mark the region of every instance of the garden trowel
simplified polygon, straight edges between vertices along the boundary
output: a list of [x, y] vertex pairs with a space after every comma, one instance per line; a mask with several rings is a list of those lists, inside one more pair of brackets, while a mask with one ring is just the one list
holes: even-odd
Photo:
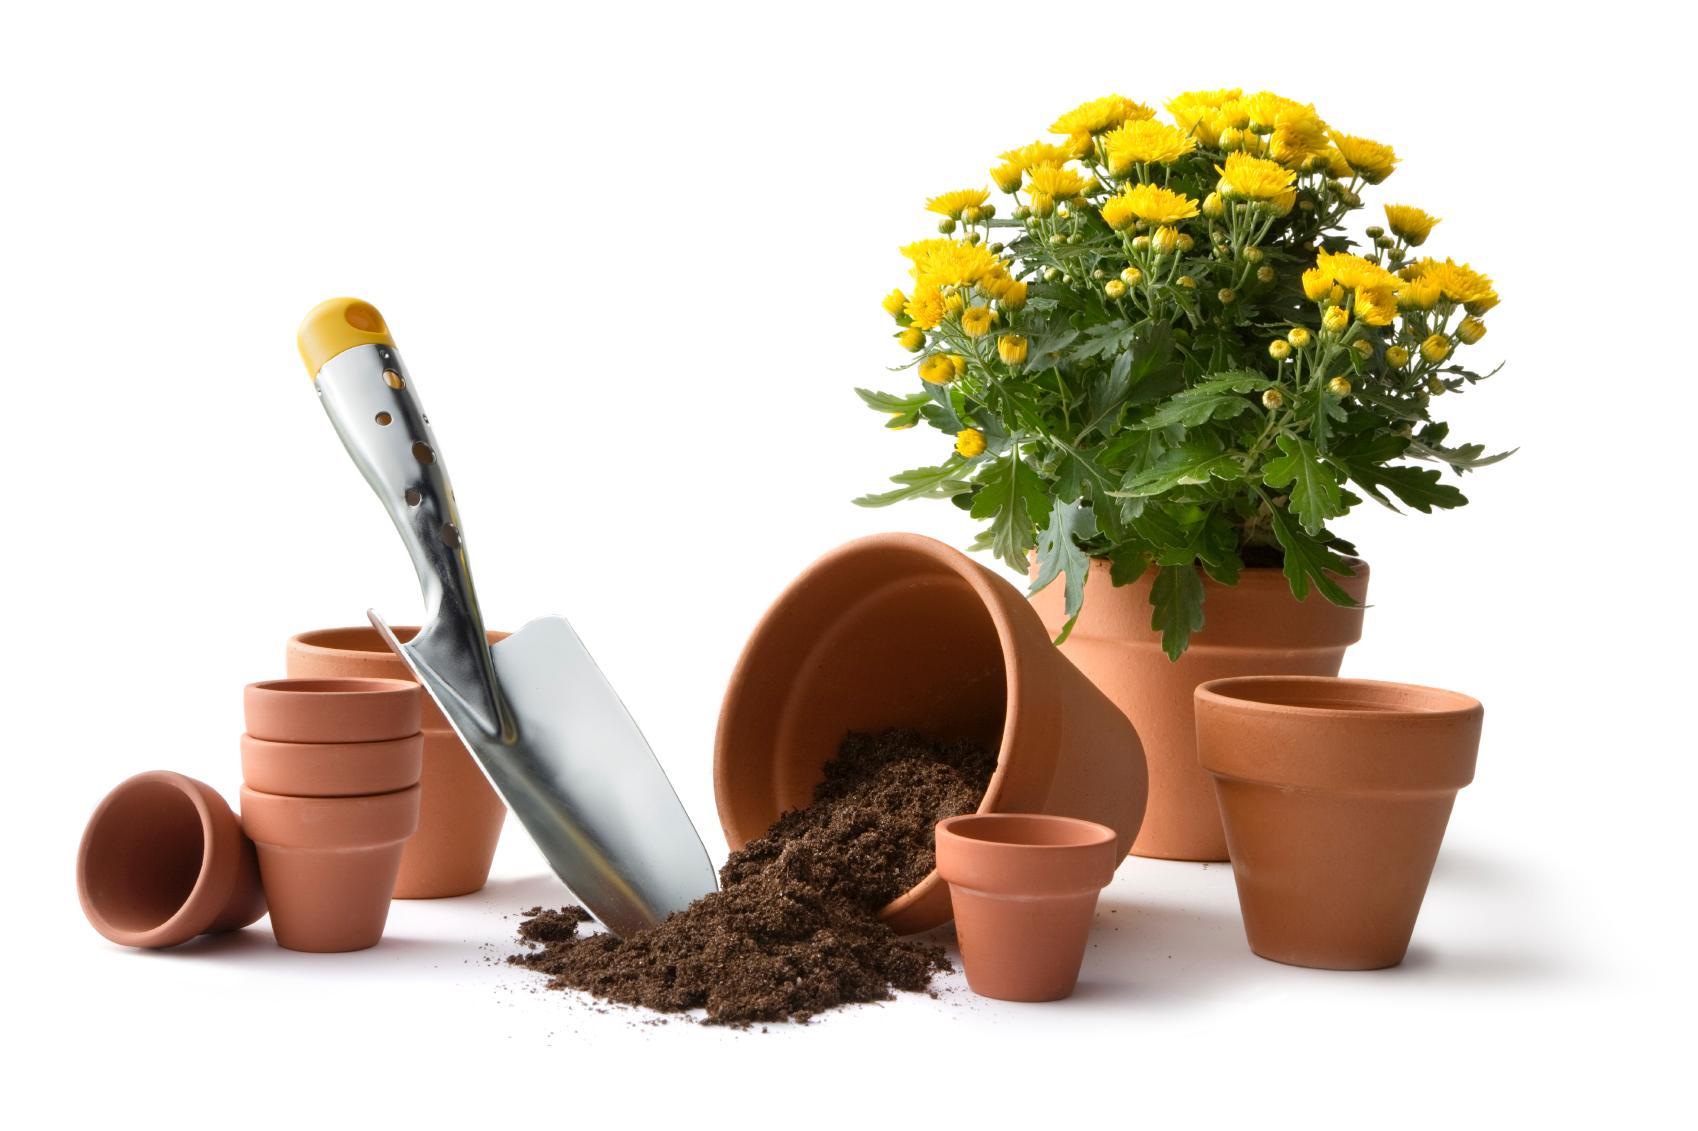
[[368, 614], [376, 629], [413, 672], [575, 897], [608, 929], [621, 936], [653, 925], [716, 887], [716, 876], [696, 831], [639, 729], [568, 623], [559, 617], [539, 618], [493, 646], [487, 645], [455, 499], [443, 460], [409, 376], [380, 313], [366, 302], [341, 297], [311, 310], [298, 331], [300, 350], [323, 405], [344, 445], [394, 521], [417, 570], [428, 614], [419, 633], [403, 643], [374, 612]]

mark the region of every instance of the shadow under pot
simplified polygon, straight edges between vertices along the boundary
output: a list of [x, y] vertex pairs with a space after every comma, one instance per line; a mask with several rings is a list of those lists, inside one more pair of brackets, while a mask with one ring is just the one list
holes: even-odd
[[[423, 740], [418, 829], [403, 851], [394, 894], [396, 898], [416, 899], [458, 896], [478, 891], [486, 884], [507, 808], [427, 693], [422, 694], [421, 721]], [[384, 678], [416, 682], [408, 666], [390, 650], [373, 627], [363, 626], [315, 630], [294, 636], [287, 642], [287, 675], [299, 678]], [[405, 642], [418, 632], [417, 627], [396, 627], [397, 638]], [[491, 645], [507, 637], [507, 632], [488, 632]]]
[[79, 899], [86, 917], [101, 935], [120, 945], [144, 948], [172, 947], [202, 934], [236, 930], [256, 922], [267, 910], [254, 848], [223, 797], [203, 782], [170, 771], [153, 771], [131, 777], [113, 789], [96, 808], [87, 825], [78, 852], [76, 869]]
[[1458, 790], [1472, 781], [1483, 715], [1479, 701], [1455, 692], [1398, 683], [1316, 677], [1253, 676], [1212, 681], [1195, 690], [1200, 763], [1214, 778], [1249, 944], [1256, 954], [1281, 963], [1326, 969], [1357, 970], [1390, 967], [1403, 961]]
[[[1113, 828], [1118, 854], [1123, 856], [1137, 834], [1145, 803], [1145, 765], [1138, 736], [1123, 714], [1058, 651], [1026, 598], [1004, 579], [942, 542], [912, 534], [884, 534], [851, 541], [816, 561], [786, 589], [755, 628], [733, 672], [721, 711], [715, 745], [714, 784], [719, 817], [733, 851], [764, 834], [783, 812], [804, 807], [847, 732], [905, 728], [934, 739], [970, 740], [997, 753], [997, 765], [978, 812], [1037, 812], [1082, 818]], [[935, 871], [881, 910], [882, 919], [901, 934], [931, 929], [951, 919], [950, 890]]]

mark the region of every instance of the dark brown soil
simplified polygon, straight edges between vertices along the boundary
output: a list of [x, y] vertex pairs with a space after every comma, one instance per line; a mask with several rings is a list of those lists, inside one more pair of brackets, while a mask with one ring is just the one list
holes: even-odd
[[731, 856], [721, 872], [722, 887], [651, 930], [620, 939], [604, 933], [577, 934], [589, 917], [581, 908], [530, 911], [518, 934], [535, 948], [509, 960], [550, 976], [549, 988], [582, 990], [602, 999], [669, 1012], [705, 1010], [707, 1023], [739, 1025], [782, 1020], [805, 1021], [818, 1012], [848, 1003], [889, 999], [893, 990], [924, 991], [935, 972], [951, 969], [940, 946], [899, 937], [878, 919], [879, 909], [932, 871], [935, 822], [977, 808], [995, 767], [995, 755], [968, 743], [932, 743], [907, 731], [847, 735], [807, 809], [787, 813], [762, 837]]

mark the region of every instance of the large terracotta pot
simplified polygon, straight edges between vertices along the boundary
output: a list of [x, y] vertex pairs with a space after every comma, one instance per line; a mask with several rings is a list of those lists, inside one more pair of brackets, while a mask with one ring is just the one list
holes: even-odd
[[[418, 830], [406, 843], [394, 894], [398, 898], [435, 898], [462, 895], [480, 890], [486, 882], [506, 812], [504, 804], [428, 695], [422, 701], [423, 759]], [[311, 631], [289, 639], [287, 651], [287, 672], [290, 677], [414, 679], [409, 668], [391, 652], [373, 628], [366, 626]], [[406, 641], [418, 630], [415, 626], [394, 629], [399, 640]], [[506, 638], [507, 632], [489, 632], [490, 643]]]
[[[1335, 606], [1313, 591], [1303, 603], [1295, 600], [1280, 569], [1245, 569], [1237, 586], [1227, 587], [1205, 578], [1204, 628], [1192, 635], [1189, 649], [1174, 663], [1162, 650], [1160, 632], [1151, 628], [1150, 588], [1154, 572], [1120, 588], [1111, 584], [1108, 562], [1092, 560], [1083, 610], [1062, 650], [1131, 719], [1143, 742], [1149, 769], [1149, 804], [1132, 852], [1140, 856], [1195, 861], [1225, 861], [1227, 848], [1212, 784], [1198, 764], [1192, 693], [1199, 683], [1226, 677], [1263, 674], [1336, 676], [1346, 647], [1360, 638], [1363, 609]], [[1065, 625], [1063, 586], [1057, 581], [1030, 598], [1053, 637]], [[1366, 563], [1352, 562], [1356, 575], [1336, 579], [1359, 603], [1365, 600], [1369, 573]]]
[[1257, 955], [1298, 966], [1353, 970], [1392, 967], [1403, 960], [1456, 795], [1473, 777], [1484, 709], [1475, 699], [1454, 692], [1403, 684], [1310, 677], [1243, 677], [1209, 682], [1195, 691], [1200, 756], [1217, 786], [1248, 942]]
[[[998, 766], [978, 811], [1049, 813], [1095, 821], [1114, 829], [1122, 855], [1137, 833], [1145, 802], [1146, 778], [1139, 738], [1120, 711], [1056, 650], [1031, 607], [1012, 585], [943, 543], [908, 533], [862, 537], [824, 556], [791, 584], [757, 625], [732, 675], [719, 720], [714, 770], [718, 815], [733, 850], [762, 835], [783, 812], [805, 806], [846, 732], [904, 727], [933, 737], [971, 739], [998, 751]], [[935, 872], [883, 909], [883, 919], [905, 934], [938, 926], [952, 917], [948, 888]]]

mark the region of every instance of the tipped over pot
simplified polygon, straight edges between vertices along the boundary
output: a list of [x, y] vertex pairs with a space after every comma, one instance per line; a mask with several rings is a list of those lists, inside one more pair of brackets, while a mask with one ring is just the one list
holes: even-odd
[[[945, 544], [913, 534], [885, 534], [850, 541], [814, 563], [785, 590], [756, 627], [736, 665], [722, 706], [715, 746], [714, 779], [720, 821], [733, 851], [762, 835], [784, 811], [805, 807], [846, 732], [906, 728], [936, 739], [969, 739], [998, 752], [998, 765], [978, 812], [1046, 813], [1090, 820], [1113, 829], [1122, 856], [1138, 832], [1145, 804], [1146, 774], [1139, 737], [1122, 713], [1054, 647], [1036, 613], [1014, 586]], [[939, 926], [952, 917], [948, 888], [935, 871], [883, 909], [882, 918], [901, 933]]]

